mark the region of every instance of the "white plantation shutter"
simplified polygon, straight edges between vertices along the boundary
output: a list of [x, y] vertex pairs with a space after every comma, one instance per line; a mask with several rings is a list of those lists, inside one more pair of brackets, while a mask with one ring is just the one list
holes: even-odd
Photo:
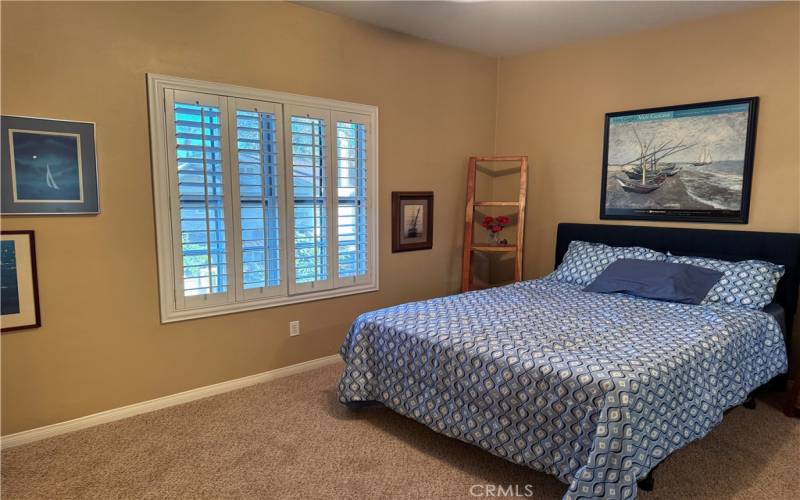
[[336, 180], [335, 208], [336, 228], [336, 285], [341, 286], [363, 283], [369, 280], [369, 246], [372, 242], [368, 230], [368, 175], [368, 162], [372, 160], [367, 156], [368, 138], [368, 116], [351, 113], [333, 112], [332, 121], [335, 125], [335, 160], [334, 169]]
[[231, 98], [229, 106], [230, 135], [236, 139], [231, 142], [231, 155], [235, 169], [232, 177], [234, 192], [238, 193], [238, 206], [234, 214], [237, 225], [236, 239], [238, 254], [237, 276], [242, 277], [237, 296], [241, 301], [273, 296], [285, 295], [285, 267], [282, 263], [284, 251], [281, 239], [283, 224], [281, 220], [283, 213], [283, 165], [281, 133], [282, 124], [280, 108], [277, 104], [259, 101]]
[[184, 307], [198, 307], [228, 302], [234, 296], [230, 268], [231, 243], [226, 231], [231, 225], [230, 204], [227, 200], [230, 192], [230, 184], [226, 173], [229, 167], [229, 159], [223, 144], [227, 142], [227, 133], [225, 120], [226, 100], [217, 96], [177, 91], [166, 93], [168, 149], [173, 183], [172, 201], [174, 233], [176, 279], [175, 294], [176, 303]]
[[368, 106], [169, 77], [149, 75], [150, 119], [162, 321], [168, 322], [377, 290], [377, 210], [374, 197], [377, 190], [377, 108]]
[[331, 236], [330, 213], [331, 209], [330, 184], [330, 112], [322, 109], [297, 106], [285, 106], [286, 150], [288, 186], [289, 256], [291, 263], [289, 277], [289, 293], [299, 293], [326, 289], [332, 286], [331, 271]]

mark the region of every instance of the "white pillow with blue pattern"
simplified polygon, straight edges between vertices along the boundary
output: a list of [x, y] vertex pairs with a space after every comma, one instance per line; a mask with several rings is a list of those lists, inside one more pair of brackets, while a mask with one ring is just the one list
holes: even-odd
[[748, 260], [736, 262], [727, 261], [710, 258], [687, 256], [676, 256], [668, 253], [668, 262], [688, 264], [715, 270], [723, 273], [722, 277], [710, 290], [701, 304], [721, 303], [734, 306], [758, 310], [772, 302], [778, 282], [785, 272], [784, 266], [758, 260]]
[[570, 243], [567, 251], [561, 263], [556, 270], [547, 277], [563, 283], [568, 283], [586, 286], [593, 282], [610, 264], [620, 259], [634, 259], [652, 261], [665, 261], [668, 256], [654, 250], [642, 247], [614, 247], [599, 243], [591, 243], [583, 241], [575, 240]]

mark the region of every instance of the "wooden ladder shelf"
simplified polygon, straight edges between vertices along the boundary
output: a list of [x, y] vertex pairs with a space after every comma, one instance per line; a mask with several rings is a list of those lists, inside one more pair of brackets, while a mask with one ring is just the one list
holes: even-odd
[[[462, 293], [474, 289], [472, 283], [472, 252], [506, 252], [515, 254], [514, 282], [522, 281], [522, 267], [524, 244], [524, 227], [527, 181], [528, 160], [527, 156], [474, 156], [469, 159], [467, 190], [466, 216], [465, 220], [462, 274]], [[475, 201], [477, 164], [480, 162], [517, 162], [520, 166], [519, 183], [520, 181], [518, 201]], [[474, 212], [477, 207], [515, 207], [517, 212], [517, 236], [515, 245], [502, 246], [474, 244]]]

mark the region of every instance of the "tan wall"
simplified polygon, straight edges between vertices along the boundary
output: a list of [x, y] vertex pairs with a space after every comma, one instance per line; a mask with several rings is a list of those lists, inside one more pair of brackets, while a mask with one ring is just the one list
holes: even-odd
[[[639, 224], [729, 229], [800, 232], [800, 72], [799, 5], [795, 3], [752, 10], [606, 40], [596, 41], [499, 60], [497, 152], [528, 154], [533, 168], [529, 188], [526, 260], [526, 276], [540, 276], [552, 270], [556, 224], [560, 222], [599, 222], [599, 215], [604, 115], [608, 112], [758, 95], [760, 99], [749, 225], [684, 224], [644, 222]], [[608, 223], [625, 224], [622, 220]]]
[[[525, 277], [539, 277], [553, 270], [555, 230], [559, 222], [599, 223], [599, 213], [604, 115], [608, 112], [759, 95], [760, 100], [749, 225], [674, 224], [644, 222], [639, 224], [747, 230], [800, 232], [800, 3], [787, 3], [620, 37], [583, 43], [526, 55], [500, 59], [498, 73], [498, 116], [496, 151], [506, 154], [528, 153], [532, 167], [529, 189], [526, 235]], [[625, 224], [623, 220], [608, 223]]]
[[[467, 156], [492, 152], [495, 105], [496, 60], [407, 37], [290, 4], [247, 3], [243, 4], [51, 4], [2, 2], [2, 113], [96, 121], [102, 215], [97, 216], [6, 217], [2, 228], [36, 230], [43, 328], [2, 335], [2, 431], [3, 435], [335, 353], [356, 314], [380, 307], [457, 291], [460, 285], [462, 223]], [[380, 292], [318, 302], [163, 325], [159, 321], [154, 221], [149, 153], [145, 73], [153, 72], [378, 105], [380, 112]], [[434, 190], [436, 235], [433, 250], [390, 254], [390, 192], [394, 190]], [[300, 319], [302, 335], [288, 338], [288, 321]]]
[[[610, 111], [752, 95], [762, 96], [750, 225], [723, 228], [780, 231], [800, 231], [800, 153], [798, 149], [798, 5], [781, 5], [614, 39], [597, 41], [499, 61], [450, 49], [289, 4], [18, 4], [2, 3], [2, 113], [96, 121], [103, 214], [96, 217], [4, 217], [3, 229], [36, 229], [43, 328], [2, 335], [2, 434], [10, 433], [335, 353], [352, 319], [360, 312], [409, 300], [451, 293], [459, 288], [466, 156], [490, 152], [495, 144], [495, 103], [498, 114], [496, 152], [530, 154], [532, 165], [526, 235], [526, 276], [541, 276], [552, 268], [555, 227], [559, 221], [598, 222], [603, 114]], [[145, 85], [146, 71], [373, 104], [380, 107], [380, 218], [381, 292], [166, 325], [159, 325], [154, 231]], [[390, 254], [390, 191], [395, 190], [434, 190], [436, 194], [435, 244], [431, 251]], [[302, 336], [288, 338], [288, 320], [301, 319]]]

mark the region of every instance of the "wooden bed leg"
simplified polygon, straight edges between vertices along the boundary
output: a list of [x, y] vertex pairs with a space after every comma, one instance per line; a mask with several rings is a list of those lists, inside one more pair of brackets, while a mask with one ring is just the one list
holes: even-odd
[[752, 410], [756, 408], [756, 401], [755, 399], [752, 395], [748, 397], [748, 399], [741, 405], [748, 409]]
[[638, 488], [644, 491], [653, 491], [654, 487], [654, 482], [653, 471], [651, 470], [646, 477], [638, 481]]

